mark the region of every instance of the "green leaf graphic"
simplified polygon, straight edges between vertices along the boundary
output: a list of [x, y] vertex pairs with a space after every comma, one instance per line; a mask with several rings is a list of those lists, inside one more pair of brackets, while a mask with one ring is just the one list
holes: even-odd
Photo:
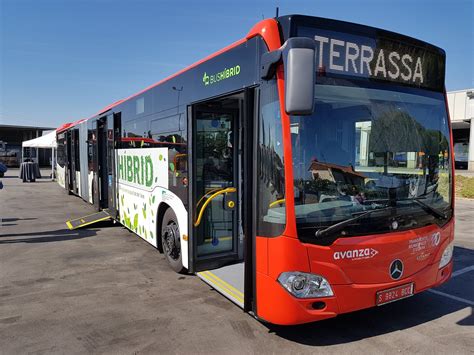
[[124, 214], [124, 225], [129, 228], [131, 227], [130, 224], [130, 220], [129, 216], [125, 213]]
[[153, 195], [151, 200], [152, 202], [150, 205], [155, 203], [155, 195]]
[[137, 230], [138, 224], [138, 218], [139, 218], [138, 214], [139, 213], [135, 214], [133, 224], [134, 229]]

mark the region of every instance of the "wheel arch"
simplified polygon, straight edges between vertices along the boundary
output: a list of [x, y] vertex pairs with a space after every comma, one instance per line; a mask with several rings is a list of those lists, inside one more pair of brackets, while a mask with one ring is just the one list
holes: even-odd
[[156, 225], [157, 247], [160, 253], [163, 253], [163, 247], [161, 237], [161, 233], [163, 218], [165, 213], [168, 208], [171, 208], [167, 203], [163, 202], [158, 205], [157, 213], [157, 217], [156, 221], [157, 221]]
[[165, 212], [167, 208], [171, 208], [176, 216], [180, 231], [181, 234], [180, 239], [183, 266], [188, 269], [188, 212], [181, 199], [170, 191], [168, 189], [166, 192], [166, 198], [160, 201], [157, 207], [157, 217], [156, 221], [157, 231], [157, 248], [162, 252], [161, 238], [161, 234], [162, 220]]

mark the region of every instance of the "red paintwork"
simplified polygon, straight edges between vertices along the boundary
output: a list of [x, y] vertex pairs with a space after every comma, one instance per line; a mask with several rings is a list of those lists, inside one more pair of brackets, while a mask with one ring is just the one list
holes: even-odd
[[69, 123], [65, 123], [60, 126], [56, 129], [56, 132], [59, 133], [66, 130], [70, 127], [71, 127], [72, 123], [71, 122]]
[[[401, 259], [405, 266], [403, 274], [405, 277], [413, 275], [435, 262], [438, 252], [446, 247], [452, 233], [452, 229], [450, 225], [443, 229], [439, 245], [432, 244], [431, 236], [440, 229], [433, 225], [408, 231], [368, 236], [346, 238], [342, 238], [336, 241], [330, 246], [306, 245], [309, 258], [311, 272], [325, 274], [330, 284], [373, 284], [389, 282], [393, 281], [388, 272], [390, 264], [394, 259]], [[333, 256], [334, 252], [339, 252], [365, 248], [376, 250], [378, 254], [364, 259], [354, 260], [346, 258], [335, 260]], [[418, 252], [409, 248], [409, 240], [427, 237], [424, 249]]]
[[157, 141], [151, 138], [135, 137], [122, 137], [124, 138], [119, 138], [116, 140], [123, 142], [141, 142], [153, 144], [171, 145], [180, 146], [186, 146], [186, 143], [181, 143], [163, 142]]
[[[263, 239], [268, 239], [268, 269], [267, 273], [257, 267], [257, 315], [266, 321], [277, 324], [288, 325], [316, 321], [332, 317], [344, 313], [376, 306], [376, 292], [411, 282], [415, 282], [415, 293], [434, 287], [446, 281], [450, 277], [452, 270], [452, 261], [441, 270], [437, 270], [443, 250], [454, 239], [454, 223], [452, 219], [441, 231], [441, 239], [438, 247], [430, 244], [432, 234], [440, 229], [432, 226], [406, 232], [341, 239], [328, 247], [304, 244], [293, 237], [257, 238], [257, 249], [262, 245]], [[332, 286], [335, 296], [326, 298], [304, 300], [293, 297], [276, 281], [282, 271], [301, 271], [324, 275]], [[379, 253], [372, 258], [357, 260], [334, 260], [334, 251], [359, 249], [367, 247], [376, 249]], [[395, 281], [390, 278], [388, 272], [391, 262], [398, 258], [404, 262], [405, 269], [402, 279]], [[423, 251], [413, 253], [409, 246], [409, 241], [421, 237], [427, 236], [427, 247]], [[321, 310], [311, 309], [311, 303], [324, 300], [326, 307]], [[260, 248], [260, 253], [265, 253], [264, 248]], [[416, 260], [421, 254], [422, 258]]]
[[246, 40], [247, 40], [256, 36], [259, 35], [263, 38], [267, 46], [269, 51], [272, 51], [277, 49], [282, 45], [279, 33], [278, 22], [274, 19], [266, 19], [258, 23], [250, 30], [246, 36]]
[[61, 132], [71, 128], [87, 120], [88, 119], [81, 119], [71, 123], [67, 123], [62, 125], [56, 129], [56, 133], [61, 133]]

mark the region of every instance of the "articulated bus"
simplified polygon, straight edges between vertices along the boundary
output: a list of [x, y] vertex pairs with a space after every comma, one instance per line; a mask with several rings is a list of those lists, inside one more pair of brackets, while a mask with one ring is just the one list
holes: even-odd
[[[388, 31], [346, 22], [294, 14], [257, 22], [244, 38], [132, 96], [109, 105], [90, 118], [63, 125], [57, 130], [58, 148], [57, 174], [60, 185], [97, 207], [100, 218], [113, 218], [163, 253], [173, 271], [198, 275], [204, 282], [262, 321], [285, 325], [312, 322], [406, 298], [447, 281], [452, 273], [454, 218], [452, 139], [445, 90], [445, 51], [422, 41]], [[79, 219], [83, 225], [95, 221], [86, 217]]]

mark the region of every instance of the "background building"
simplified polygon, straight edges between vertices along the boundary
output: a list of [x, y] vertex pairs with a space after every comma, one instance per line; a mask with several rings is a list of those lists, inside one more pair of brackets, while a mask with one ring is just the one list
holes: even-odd
[[[56, 128], [48, 127], [18, 126], [16, 125], [6, 125], [0, 124], [0, 162], [4, 163], [8, 166], [19, 166], [19, 164], [22, 160], [22, 142], [28, 140], [41, 136], [46, 132], [54, 130]], [[40, 166], [50, 166], [51, 153], [51, 149], [43, 149], [31, 148], [25, 151], [26, 155], [38, 162]]]
[[453, 131], [454, 148], [456, 165], [457, 168], [467, 168], [472, 171], [474, 171], [474, 129], [471, 129], [474, 123], [474, 89], [468, 89], [456, 91], [448, 92], [448, 102]]

